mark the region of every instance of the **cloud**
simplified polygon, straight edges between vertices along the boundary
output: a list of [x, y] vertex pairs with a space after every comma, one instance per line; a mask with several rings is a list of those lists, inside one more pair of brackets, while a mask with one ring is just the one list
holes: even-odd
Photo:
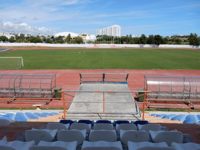
[[40, 34], [46, 35], [54, 33], [53, 32], [52, 30], [45, 27], [34, 27], [30, 25], [29, 25], [26, 23], [16, 23], [10, 22], [6, 21], [8, 22], [0, 22], [0, 32], [13, 33], [18, 33], [31, 34], [35, 35]]

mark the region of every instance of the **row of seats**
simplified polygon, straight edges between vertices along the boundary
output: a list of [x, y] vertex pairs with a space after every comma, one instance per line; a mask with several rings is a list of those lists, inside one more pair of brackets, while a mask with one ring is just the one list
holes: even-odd
[[65, 142], [77, 141], [78, 145], [80, 145], [86, 140], [93, 142], [96, 141], [101, 141], [114, 142], [119, 140], [121, 141], [123, 145], [127, 146], [128, 145], [128, 141], [139, 142], [143, 142], [145, 141], [158, 143], [161, 142], [166, 142], [169, 146], [173, 142], [180, 143], [184, 143], [184, 136], [182, 132], [176, 131], [162, 131], [164, 130], [156, 131], [149, 131], [149, 132], [142, 130], [136, 131], [138, 130], [120, 130], [119, 134], [119, 138], [118, 138], [116, 130], [91, 130], [87, 138], [87, 131], [85, 130], [60, 130], [38, 129], [32, 129], [30, 130], [26, 130], [25, 133], [25, 140], [28, 141], [32, 141], [32, 140], [38, 143], [43, 140], [46, 141], [56, 141], [54, 140], [61, 141], [67, 141]]
[[48, 123], [47, 125], [47, 129], [52, 129], [65, 130], [69, 129], [86, 130], [87, 132], [87, 133], [91, 130], [116, 130], [118, 133], [121, 130], [143, 130], [147, 131], [151, 130], [156, 131], [160, 130], [164, 130], [166, 129], [165, 127], [158, 124], [149, 124], [139, 125], [141, 124], [136, 125], [133, 123], [123, 123], [117, 124], [114, 126], [113, 124], [105, 123], [99, 123], [91, 124], [75, 122], [71, 124], [53, 123]]
[[[74, 142], [55, 141], [53, 142], [41, 141], [37, 144], [34, 143], [34, 141], [25, 142], [19, 141], [14, 141], [8, 142], [4, 139], [0, 141], [0, 149], [3, 150], [77, 150], [77, 142], [73, 141]], [[157, 143], [145, 142], [133, 142], [129, 141], [128, 144], [128, 150], [199, 150], [200, 148], [200, 144], [192, 143], [174, 143], [174, 142], [169, 146], [164, 142]], [[88, 141], [84, 141], [82, 147], [81, 145], [80, 150], [125, 150], [125, 148], [123, 148], [123, 146], [120, 141], [113, 142], [99, 141], [94, 142]]]
[[60, 120], [60, 123], [67, 124], [71, 124], [76, 122], [80, 123], [84, 123], [93, 125], [95, 123], [104, 123], [113, 124], [113, 126], [116, 126], [117, 124], [134, 123], [136, 125], [140, 124], [141, 125], [148, 124], [148, 121], [144, 120], [131, 121], [127, 120], [117, 120], [113, 121], [109, 120], [97, 120], [95, 121], [91, 120]]

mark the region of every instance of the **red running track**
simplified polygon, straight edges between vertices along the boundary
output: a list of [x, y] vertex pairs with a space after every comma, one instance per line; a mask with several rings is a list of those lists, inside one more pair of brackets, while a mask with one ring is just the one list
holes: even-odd
[[[165, 75], [170, 76], [168, 75], [181, 76], [200, 76], [200, 70], [138, 70], [118, 69], [99, 69], [95, 70], [1, 70], [0, 73], [17, 73], [24, 74], [22, 73], [33, 74], [49, 74], [53, 73], [56, 74], [56, 81], [57, 87], [59, 87], [63, 89], [64, 90], [77, 90], [79, 87], [80, 82], [79, 73], [100, 73], [104, 72], [113, 73], [129, 73], [129, 77], [128, 81], [129, 87], [132, 90], [136, 90], [144, 87], [144, 75]], [[27, 108], [32, 106], [32, 104], [22, 104], [24, 105], [18, 104], [12, 104], [0, 103], [0, 108]], [[46, 107], [49, 108], [58, 108], [63, 106], [62, 102], [57, 101], [53, 101]]]

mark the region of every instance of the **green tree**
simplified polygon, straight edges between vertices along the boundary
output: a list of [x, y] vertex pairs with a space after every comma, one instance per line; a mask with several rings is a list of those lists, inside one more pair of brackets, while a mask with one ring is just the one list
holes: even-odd
[[147, 44], [155, 44], [155, 42], [154, 35], [149, 35], [148, 39], [147, 40]]
[[67, 43], [71, 43], [71, 41], [72, 39], [70, 34], [68, 34], [67, 38], [66, 36], [66, 41]]
[[139, 44], [146, 44], [147, 42], [147, 37], [143, 34], [142, 34], [139, 39]]
[[14, 43], [16, 41], [14, 36], [11, 36], [9, 40], [9, 42]]
[[189, 40], [189, 44], [195, 46], [199, 46], [200, 44], [200, 42], [198, 38], [197, 34], [195, 34], [191, 33], [188, 39]]
[[3, 42], [7, 42], [8, 40], [9, 39], [5, 36], [0, 36], [0, 41]]
[[163, 44], [163, 40], [162, 36], [158, 35], [155, 35], [154, 38], [154, 44], [158, 46], [161, 44]]
[[77, 44], [82, 44], [83, 43], [83, 39], [82, 38], [78, 36], [79, 37], [76, 37], [72, 39], [72, 43]]

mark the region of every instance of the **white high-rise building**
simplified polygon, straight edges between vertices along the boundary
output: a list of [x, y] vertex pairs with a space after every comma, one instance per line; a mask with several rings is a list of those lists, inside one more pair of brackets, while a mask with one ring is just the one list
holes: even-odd
[[105, 35], [119, 37], [121, 36], [121, 26], [117, 25], [113, 25], [108, 27], [107, 27], [97, 30], [97, 35]]

